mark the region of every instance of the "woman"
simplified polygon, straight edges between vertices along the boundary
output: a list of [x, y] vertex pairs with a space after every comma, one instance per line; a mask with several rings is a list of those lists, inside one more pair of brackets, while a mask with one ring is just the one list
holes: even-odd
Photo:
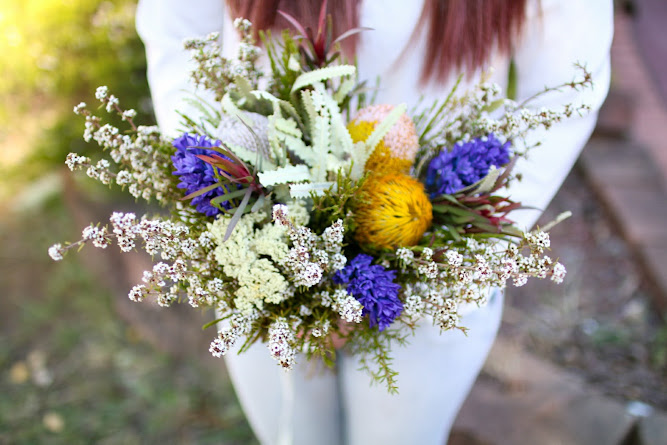
[[[543, 96], [533, 105], [553, 107], [570, 102], [590, 104], [594, 113], [558, 125], [547, 133], [530, 135], [543, 143], [515, 167], [524, 179], [509, 190], [513, 199], [533, 208], [544, 209], [563, 181], [593, 129], [597, 110], [605, 98], [609, 83], [609, 51], [612, 33], [612, 0], [444, 0], [405, 1], [401, 0], [342, 0], [328, 4], [337, 24], [373, 27], [345, 49], [357, 55], [360, 78], [372, 81], [379, 75], [382, 85], [375, 102], [414, 105], [422, 94], [428, 100], [444, 97], [460, 71], [468, 72], [465, 82], [474, 84], [483, 68], [494, 67], [493, 81], [506, 88], [510, 61], [516, 68], [516, 97], [520, 100], [541, 91], [545, 85], [557, 85], [572, 79], [575, 74], [574, 62], [584, 63], [593, 75], [595, 89], [582, 92], [571, 91]], [[442, 335], [429, 325], [422, 326], [408, 347], [393, 350], [400, 394], [391, 397], [382, 386], [368, 387], [368, 375], [358, 371], [355, 358], [340, 353], [336, 373], [318, 373], [304, 362], [288, 375], [282, 372], [260, 344], [243, 355], [230, 355], [225, 359], [238, 395], [254, 431], [262, 443], [332, 444], [444, 444], [454, 418], [472, 385], [494, 340], [500, 320], [503, 294], [497, 293], [486, 307], [470, 311], [462, 320], [471, 333], [448, 332]], [[182, 100], [193, 88], [188, 80], [189, 56], [182, 48], [183, 39], [216, 31], [222, 32], [223, 53], [233, 55], [239, 39], [230, 23], [239, 13], [266, 27], [284, 27], [275, 15], [277, 6], [312, 24], [321, 1], [265, 1], [177, 0], [141, 0], [137, 13], [137, 28], [146, 45], [151, 90], [158, 122], [164, 132], [177, 136], [180, 118], [176, 111], [187, 109]], [[532, 227], [540, 213], [536, 211], [512, 213], [519, 226]]]

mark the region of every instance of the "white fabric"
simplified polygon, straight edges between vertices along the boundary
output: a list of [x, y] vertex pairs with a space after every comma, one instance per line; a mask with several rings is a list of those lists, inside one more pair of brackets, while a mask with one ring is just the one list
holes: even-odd
[[[462, 323], [472, 329], [468, 338], [454, 331], [439, 337], [430, 326], [424, 327], [409, 347], [394, 351], [396, 368], [400, 371], [401, 396], [388, 398], [380, 387], [368, 388], [368, 376], [357, 371], [353, 358], [344, 356], [338, 365], [338, 375], [313, 373], [303, 364], [289, 375], [290, 383], [281, 382], [281, 371], [269, 357], [262, 344], [239, 356], [227, 356], [226, 362], [237, 393], [252, 426], [262, 443], [273, 444], [282, 436], [292, 438], [294, 444], [369, 444], [442, 443], [490, 348], [500, 319], [502, 297], [489, 306], [466, 315]], [[511, 197], [528, 206], [544, 209], [559, 188], [593, 129], [597, 110], [606, 96], [610, 79], [609, 51], [613, 30], [612, 0], [528, 0], [528, 11], [523, 38], [513, 53], [518, 76], [518, 100], [529, 97], [544, 88], [571, 80], [575, 72], [574, 62], [582, 62], [592, 72], [595, 85], [593, 90], [555, 94], [540, 99], [534, 106], [555, 106], [569, 102], [590, 104], [595, 113], [557, 125], [545, 134], [534, 134], [532, 140], [542, 140], [542, 146], [532, 151], [529, 159], [518, 163], [516, 170], [525, 178], [510, 188]], [[184, 39], [222, 30], [224, 54], [234, 54], [238, 40], [223, 7], [223, 0], [140, 0], [137, 12], [137, 29], [146, 46], [149, 82], [159, 125], [168, 134], [178, 135], [180, 117], [175, 110], [188, 111], [182, 100], [194, 87], [188, 82], [189, 58], [181, 46]], [[411, 107], [422, 94], [428, 99], [441, 98], [450, 91], [451, 84], [419, 86], [418, 80], [425, 47], [422, 41], [409, 43], [424, 0], [367, 0], [361, 2], [360, 24], [375, 29], [362, 34], [358, 51], [359, 75], [372, 83], [378, 75], [382, 81], [377, 103], [406, 103]], [[509, 61], [496, 55], [489, 63], [496, 69], [491, 79], [505, 88]], [[511, 215], [522, 227], [532, 227], [541, 211], [520, 211]], [[284, 388], [290, 388], [290, 416], [281, 416], [285, 400], [282, 393]]]
[[[224, 358], [236, 392], [254, 432], [262, 444], [281, 445], [281, 438], [292, 436], [293, 444], [348, 445], [384, 444], [391, 445], [415, 444], [426, 445], [443, 445], [459, 409], [473, 384], [495, 338], [501, 317], [503, 298], [502, 293], [498, 292], [488, 305], [463, 317], [463, 324], [470, 329], [467, 336], [459, 331], [450, 331], [443, 333], [426, 322], [417, 329], [408, 346], [395, 348], [392, 352], [395, 370], [399, 372], [398, 381], [399, 395], [390, 395], [382, 384], [370, 386], [370, 377], [359, 369], [360, 365], [355, 358], [344, 353], [339, 354], [335, 372], [301, 360], [292, 371], [286, 372], [271, 359], [265, 345], [257, 344], [241, 355], [230, 353]], [[284, 410], [291, 410], [290, 415], [284, 416]], [[291, 424], [284, 423], [286, 418], [291, 419]]]

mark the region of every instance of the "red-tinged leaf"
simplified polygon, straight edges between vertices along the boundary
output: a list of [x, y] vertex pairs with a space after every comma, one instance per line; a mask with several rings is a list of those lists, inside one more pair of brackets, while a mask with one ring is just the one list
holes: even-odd
[[239, 158], [230, 150], [225, 147], [220, 146], [212, 148], [216, 151], [229, 158], [236, 163], [241, 165], [245, 165], [245, 163]]
[[276, 11], [282, 16], [291, 24], [296, 28], [298, 32], [300, 32], [303, 37], [306, 38], [308, 37], [308, 33], [301, 23], [294, 17], [287, 13], [281, 10]]
[[514, 156], [506, 166], [503, 172], [498, 178], [495, 184], [490, 193], [494, 193], [504, 185], [511, 172], [516, 164], [518, 157]]
[[340, 42], [349, 37], [356, 34], [366, 31], [374, 30], [373, 28], [367, 27], [357, 27], [349, 30], [345, 32], [336, 38], [332, 43], [336, 43]]
[[331, 48], [333, 37], [333, 31], [332, 16], [328, 14], [327, 21], [326, 31], [325, 50], [325, 55], [328, 54], [328, 53]]
[[225, 171], [221, 169], [218, 169], [217, 173], [221, 176], [230, 181], [231, 182], [235, 182], [235, 178], [233, 177]]
[[[236, 178], [248, 176], [249, 172], [243, 167], [236, 164], [229, 160], [219, 156], [215, 155], [210, 156], [202, 155], [196, 155], [201, 159], [216, 167], [222, 171], [228, 172], [231, 176]], [[210, 159], [215, 160], [211, 163]]]
[[211, 165], [215, 166], [219, 163], [219, 159], [224, 159], [220, 157], [215, 155], [210, 156], [208, 155], [194, 155], [198, 158]]
[[328, 0], [323, 0], [319, 13], [318, 26], [316, 41], [316, 46], [323, 44], [324, 38], [324, 34], [326, 23], [326, 12]]
[[233, 178], [230, 180], [234, 183], [241, 184], [250, 184], [252, 183], [254, 178], [251, 176], [244, 176], [246, 177]]
[[521, 203], [517, 202], [513, 202], [513, 203], [506, 205], [500, 208], [504, 213], [508, 213], [510, 212], [521, 208]]

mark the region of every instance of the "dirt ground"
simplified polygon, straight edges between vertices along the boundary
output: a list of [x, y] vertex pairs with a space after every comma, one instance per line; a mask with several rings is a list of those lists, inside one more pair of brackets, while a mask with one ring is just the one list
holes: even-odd
[[502, 334], [518, 340], [528, 349], [553, 362], [580, 374], [606, 394], [628, 400], [639, 400], [663, 409], [667, 407], [667, 329], [655, 310], [651, 307], [650, 290], [644, 286], [641, 272], [627, 245], [618, 235], [604, 209], [588, 187], [579, 170], [575, 168], [541, 219], [543, 225], [563, 211], [570, 210], [574, 216], [551, 230], [552, 257], [559, 257], [568, 269], [568, 275], [563, 285], [557, 286], [545, 281], [533, 281], [521, 288], [508, 288]]

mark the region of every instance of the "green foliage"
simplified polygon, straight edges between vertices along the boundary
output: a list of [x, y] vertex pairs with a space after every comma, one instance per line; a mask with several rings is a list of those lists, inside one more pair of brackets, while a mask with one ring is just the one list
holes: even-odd
[[374, 329], [356, 329], [350, 334], [347, 346], [349, 353], [359, 358], [361, 370], [367, 372], [371, 377], [371, 383], [385, 386], [390, 394], [397, 394], [399, 390], [397, 378], [399, 373], [393, 369], [393, 359], [391, 355], [391, 350], [400, 347], [406, 347], [408, 343], [408, 337], [414, 334], [414, 326], [407, 325], [396, 328], [391, 328], [381, 331]]
[[367, 177], [363, 177], [360, 181], [353, 181], [343, 170], [339, 170], [337, 175], [335, 187], [330, 188], [320, 195], [311, 195], [313, 202], [309, 226], [316, 233], [320, 233], [326, 228], [339, 219], [343, 220], [343, 225], [346, 235], [352, 233], [354, 229], [353, 224], [352, 212], [359, 196], [359, 191]]
[[[150, 110], [144, 50], [134, 28], [135, 0], [72, 0], [65, 2], [54, 0], [0, 0], [0, 25], [3, 29], [5, 38], [0, 40], [0, 49], [6, 62], [0, 76], [0, 120], [8, 123], [4, 134], [0, 134], [0, 139], [15, 129], [25, 127], [25, 122], [41, 119], [44, 123], [36, 126], [35, 134], [21, 134], [21, 150], [30, 152], [25, 163], [10, 171], [3, 172], [4, 179], [12, 182], [32, 179], [47, 169], [62, 165], [66, 154], [72, 150], [85, 155], [96, 148], [82, 141], [83, 121], [72, 114], [72, 107], [82, 100], [94, 105], [94, 92], [97, 86], [105, 85], [122, 100], [124, 109], [133, 108], [138, 111], [137, 121], [146, 124], [154, 123]], [[121, 120], [114, 116], [111, 123], [118, 126]]]
[[[54, 263], [44, 253], [55, 237], [71, 237], [77, 231], [61, 200], [55, 199], [10, 224], [3, 220], [0, 224], [0, 240], [3, 246], [3, 271], [12, 272], [0, 274], [3, 296], [0, 300], [0, 336], [7, 340], [0, 343], [0, 367], [3, 371], [0, 385], [0, 444], [70, 444], [91, 443], [128, 444], [151, 443], [256, 443], [220, 362], [218, 367], [205, 367], [200, 360], [171, 358], [138, 340], [137, 333], [123, 323], [115, 310], [114, 298], [126, 298], [121, 295], [111, 295], [85, 265], [85, 257], [73, 256], [64, 262]], [[61, 420], [61, 431], [47, 420], [54, 417]]]
[[273, 79], [275, 80], [270, 87], [269, 92], [281, 100], [289, 101], [294, 83], [301, 72], [299, 64], [300, 56], [298, 46], [288, 30], [283, 30], [281, 37], [281, 43], [278, 43], [272, 38], [270, 30], [266, 32], [260, 31], [260, 36], [265, 48], [266, 53], [269, 59]]
[[4, 59], [10, 61], [8, 73], [0, 77], [0, 95], [30, 102], [37, 95], [48, 98], [78, 98], [92, 95], [92, 89], [101, 84], [106, 84], [121, 97], [131, 97], [129, 93], [136, 93], [138, 86], [145, 85], [145, 66], [143, 48], [134, 29], [135, 2], [130, 0], [103, 1], [99, 0], [73, 0], [66, 2], [51, 0], [27, 0], [19, 2], [2, 0], [2, 25], [6, 32], [6, 39], [1, 45]]

